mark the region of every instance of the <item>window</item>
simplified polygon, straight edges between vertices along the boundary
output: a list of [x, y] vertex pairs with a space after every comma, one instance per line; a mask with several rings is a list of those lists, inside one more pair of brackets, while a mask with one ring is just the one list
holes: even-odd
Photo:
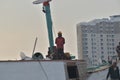
[[93, 32], [93, 30], [90, 30], [90, 32]]
[[113, 53], [114, 54], [115, 54], [114, 50]]
[[103, 47], [100, 48], [103, 50]]
[[107, 47], [108, 46], [111, 44], [107, 43]]
[[111, 40], [114, 42], [114, 39]]
[[87, 38], [83, 38], [83, 41], [87, 41], [88, 39]]
[[100, 35], [100, 37], [103, 37], [103, 35]]
[[91, 37], [95, 37], [96, 35], [95, 34], [91, 34]]
[[88, 48], [89, 47], [85, 46], [84, 45], [83, 50], [87, 50]]
[[87, 32], [87, 30], [82, 30], [83, 32]]
[[102, 52], [101, 50], [101, 54], [104, 54], [103, 50]]
[[114, 51], [114, 46], [113, 49]]
[[112, 35], [112, 39], [114, 36], [115, 35]]
[[103, 41], [103, 39], [100, 40]]
[[101, 43], [101, 47], [103, 44], [104, 43]]
[[91, 41], [93, 41], [93, 38], [91, 38]]
[[112, 46], [114, 46], [114, 43], [112, 43]]
[[103, 59], [104, 57], [102, 54], [101, 58]]
[[87, 54], [89, 52], [87, 51], [83, 51], [84, 54]]
[[111, 46], [109, 49], [111, 50]]
[[86, 42], [84, 43], [83, 44], [83, 45], [87, 45], [89, 43]]
[[69, 79], [78, 79], [79, 78], [78, 73], [77, 66], [67, 66], [68, 75]]
[[87, 34], [82, 34], [83, 37], [87, 37]]
[[92, 47], [92, 49], [96, 49], [96, 47]]

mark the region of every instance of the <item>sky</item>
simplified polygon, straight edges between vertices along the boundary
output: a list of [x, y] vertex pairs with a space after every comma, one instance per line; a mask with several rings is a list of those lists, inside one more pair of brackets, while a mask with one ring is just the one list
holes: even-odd
[[[33, 5], [32, 2], [35, 0], [0, 0], [0, 60], [16, 60], [20, 59], [20, 52], [24, 52], [26, 55], [31, 57], [35, 41], [35, 38], [38, 37], [38, 39], [36, 47], [35, 52], [40, 52], [44, 55], [47, 55], [47, 53], [49, 45], [47, 29], [46, 22], [45, 14], [42, 11], [42, 4], [37, 5]], [[66, 41], [65, 46], [65, 52], [69, 52], [73, 55], [77, 56], [77, 38], [76, 25], [81, 22], [86, 22], [95, 19], [107, 18], [110, 16], [115, 15], [119, 15], [120, 13], [120, 0], [52, 0], [50, 3], [51, 7], [51, 11], [53, 26], [53, 28], [54, 40], [57, 36], [57, 32], [60, 31], [63, 33], [63, 37], [64, 37]]]

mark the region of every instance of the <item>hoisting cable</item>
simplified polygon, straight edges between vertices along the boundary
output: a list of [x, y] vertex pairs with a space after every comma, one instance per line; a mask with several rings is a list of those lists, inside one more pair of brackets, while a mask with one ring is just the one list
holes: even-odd
[[43, 71], [45, 75], [47, 80], [48, 80], [48, 76], [46, 72], [45, 71], [45, 70], [40, 61], [39, 59], [38, 62]]

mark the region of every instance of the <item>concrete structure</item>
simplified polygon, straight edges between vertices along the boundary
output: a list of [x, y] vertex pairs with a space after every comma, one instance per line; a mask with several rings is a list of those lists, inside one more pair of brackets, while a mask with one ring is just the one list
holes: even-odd
[[57, 60], [59, 61], [55, 60], [56, 61], [50, 60], [22, 60], [18, 61], [0, 61], [0, 79], [3, 80], [86, 80], [86, 75], [87, 77], [86, 72], [87, 72], [86, 69], [86, 65], [85, 61], [75, 60]]
[[82, 57], [87, 61], [88, 65], [93, 66], [97, 66], [103, 62], [101, 61], [108, 61], [108, 56], [110, 60], [111, 57], [112, 59], [112, 57], [117, 55], [116, 50], [116, 45], [117, 47], [119, 40], [120, 42], [120, 15], [116, 15], [114, 16], [110, 16], [110, 18], [96, 19], [92, 21], [89, 22], [85, 22], [77, 24], [77, 38], [78, 46], [78, 50], [79, 56], [78, 54], [79, 59], [82, 59]]

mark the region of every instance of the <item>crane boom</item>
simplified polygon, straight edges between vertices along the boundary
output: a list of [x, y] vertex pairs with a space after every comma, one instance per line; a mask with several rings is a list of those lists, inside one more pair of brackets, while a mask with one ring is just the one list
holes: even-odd
[[54, 44], [53, 36], [52, 25], [52, 21], [51, 14], [49, 1], [45, 2], [43, 4], [45, 12], [47, 25], [48, 33], [49, 42], [50, 48], [50, 52], [53, 52], [53, 48]]
[[50, 49], [50, 53], [54, 52], [53, 51], [54, 42], [53, 37], [52, 24], [51, 13], [50, 8], [50, 4], [48, 3], [52, 0], [37, 0], [32, 3], [34, 4], [39, 4], [43, 3], [43, 11], [45, 12], [47, 25], [48, 34], [49, 42]]

